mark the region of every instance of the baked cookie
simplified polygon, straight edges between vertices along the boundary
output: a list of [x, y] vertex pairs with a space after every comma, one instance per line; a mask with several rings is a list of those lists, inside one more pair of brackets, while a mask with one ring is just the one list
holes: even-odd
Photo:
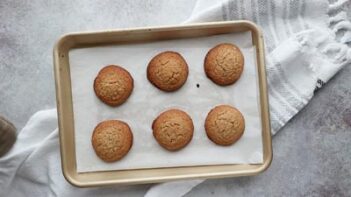
[[243, 116], [240, 111], [233, 107], [228, 105], [219, 105], [212, 109], [208, 114], [205, 123], [205, 127], [206, 133], [209, 139], [215, 143], [219, 145], [226, 146], [230, 145], [236, 142], [243, 135], [245, 128], [245, 121]]
[[127, 123], [117, 120], [108, 120], [100, 123], [96, 126], [93, 132], [92, 137], [92, 145], [96, 153], [99, 158], [106, 162], [113, 162], [121, 159], [128, 153], [132, 146], [133, 142], [133, 135], [130, 128]]
[[150, 82], [155, 86], [160, 89], [164, 91], [171, 92], [177, 90], [183, 86], [187, 79], [188, 75], [188, 65], [184, 59], [179, 53], [171, 51], [167, 51], [159, 54], [154, 57], [149, 63], [147, 69], [147, 77]]
[[160, 114], [153, 122], [152, 127], [154, 136], [158, 143], [164, 148], [170, 151], [175, 151], [180, 149], [186, 146], [192, 139], [194, 130], [194, 126], [192, 120], [188, 114], [183, 111], [176, 109], [171, 109]]
[[110, 65], [101, 69], [98, 74], [94, 81], [94, 89], [95, 93], [100, 100], [107, 104], [111, 106], [116, 106], [120, 105], [126, 101], [131, 94], [133, 89], [133, 79], [129, 72], [123, 68], [119, 66], [115, 65]]
[[240, 77], [243, 71], [244, 65], [244, 58], [242, 53], [238, 47], [232, 44], [227, 43], [223, 43], [216, 46], [210, 50], [207, 54], [205, 58], [204, 65], [204, 69], [207, 76], [210, 79], [215, 83], [222, 86], [230, 85], [236, 82]]

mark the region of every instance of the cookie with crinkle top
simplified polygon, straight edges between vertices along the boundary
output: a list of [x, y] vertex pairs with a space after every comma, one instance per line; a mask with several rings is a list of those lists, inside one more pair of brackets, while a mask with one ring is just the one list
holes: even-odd
[[183, 111], [176, 109], [171, 109], [160, 114], [153, 122], [152, 127], [154, 136], [157, 142], [164, 148], [170, 151], [175, 151], [183, 148], [192, 140], [194, 130], [194, 126], [191, 118], [188, 114]]
[[209, 112], [205, 121], [205, 127], [206, 133], [209, 139], [218, 145], [227, 146], [232, 144], [239, 140], [243, 134], [245, 129], [245, 121], [243, 116], [239, 110], [231, 106], [227, 105], [219, 105], [214, 108]]
[[107, 104], [111, 106], [117, 106], [122, 104], [128, 99], [132, 92], [133, 88], [133, 79], [129, 72], [125, 69], [119, 66], [115, 65], [110, 65], [101, 69], [98, 74], [94, 81], [94, 89], [95, 93], [100, 100]]
[[204, 69], [207, 76], [210, 79], [215, 83], [222, 86], [230, 85], [236, 82], [240, 77], [243, 71], [244, 67], [244, 57], [242, 53], [238, 47], [232, 44], [228, 43], [222, 43], [209, 50], [205, 58], [204, 65]]
[[131, 130], [127, 123], [117, 120], [107, 120], [109, 121], [104, 121], [98, 124], [95, 128], [92, 135], [92, 145], [96, 153], [99, 158], [106, 162], [113, 162], [121, 159], [128, 153], [132, 146], [133, 142], [133, 135]]
[[171, 92], [179, 89], [183, 86], [187, 79], [188, 75], [188, 66], [185, 60], [179, 53], [171, 51], [166, 51], [159, 54], [152, 58], [148, 65], [147, 70], [147, 77], [150, 82], [159, 89], [164, 91]]

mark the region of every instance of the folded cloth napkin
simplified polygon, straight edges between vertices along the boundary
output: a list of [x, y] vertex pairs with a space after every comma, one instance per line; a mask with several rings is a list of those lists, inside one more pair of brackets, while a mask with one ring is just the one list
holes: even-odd
[[[311, 0], [306, 2], [293, 0], [285, 1], [272, 0], [268, 1], [257, 1], [232, 0], [213, 3], [213, 1], [198, 1], [191, 17], [186, 23], [192, 22], [230, 20], [244, 19], [254, 21], [262, 28], [264, 35], [267, 59], [266, 59], [272, 131], [273, 135], [306, 105], [313, 95], [314, 91], [322, 86], [338, 71], [345, 65], [351, 62], [351, 49], [346, 45], [351, 43], [351, 24], [343, 8], [350, 1], [342, 0], [331, 3], [325, 0]], [[0, 196], [107, 196], [128, 195], [129, 189], [145, 189], [141, 186], [92, 188], [77, 188], [70, 185], [64, 178], [61, 170], [59, 148], [56, 109], [37, 112], [31, 117], [27, 124], [18, 135], [18, 139], [11, 151], [0, 160]], [[199, 184], [204, 180], [193, 180], [166, 183], [155, 185], [145, 194], [149, 197], [158, 196], [181, 196], [187, 193], [195, 186]]]

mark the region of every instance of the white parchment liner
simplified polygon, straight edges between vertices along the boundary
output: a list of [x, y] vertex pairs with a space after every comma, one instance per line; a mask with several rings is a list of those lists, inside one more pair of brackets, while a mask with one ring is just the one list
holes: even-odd
[[[223, 164], [254, 164], [263, 162], [263, 156], [258, 87], [255, 48], [252, 44], [251, 32], [243, 32], [205, 37], [134, 44], [116, 45], [88, 48], [74, 49], [69, 52], [69, 57], [72, 87], [75, 133], [75, 141], [78, 172], [147, 168]], [[105, 163], [96, 156], [91, 144], [91, 137], [93, 130], [98, 123], [110, 119], [119, 119], [127, 122], [133, 131], [134, 139], [133, 146], [127, 156], [121, 160], [113, 163]], [[188, 146], [178, 152], [169, 152], [160, 147], [153, 137], [151, 127], [152, 121], [163, 111], [170, 108], [178, 108], [184, 110], [192, 117], [195, 128], [193, 139]], [[218, 44], [223, 42], [233, 43], [240, 47], [244, 55], [245, 65], [241, 78], [233, 85], [225, 87], [217, 86], [206, 77], [203, 68], [204, 58], [209, 49]], [[179, 52], [187, 61], [189, 68], [189, 75], [186, 83], [181, 89], [173, 93], [166, 93], [159, 90], [150, 84], [146, 77], [146, 67], [151, 58], [160, 52], [170, 50]], [[246, 122], [245, 132], [241, 139], [232, 146], [224, 147], [215, 145], [207, 138], [204, 128], [204, 123], [206, 116], [210, 109], [219, 104], [229, 104], [234, 106], [242, 112]], [[93, 89], [93, 82], [99, 70], [109, 64], [117, 64], [128, 70], [134, 79], [134, 90], [127, 102], [118, 107], [110, 107], [100, 101], [96, 96]]]

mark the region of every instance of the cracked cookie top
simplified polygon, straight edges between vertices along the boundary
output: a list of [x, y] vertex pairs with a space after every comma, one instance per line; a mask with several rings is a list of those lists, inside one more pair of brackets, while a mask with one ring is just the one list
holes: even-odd
[[204, 69], [207, 76], [210, 79], [215, 83], [222, 86], [230, 85], [236, 82], [240, 77], [243, 71], [244, 65], [244, 58], [242, 53], [238, 47], [232, 44], [227, 43], [223, 43], [216, 46], [210, 50], [207, 54], [205, 58], [204, 65]]
[[98, 74], [94, 81], [94, 90], [97, 97], [105, 103], [111, 106], [116, 106], [120, 105], [126, 101], [131, 94], [133, 89], [133, 79], [127, 70], [119, 66], [114, 65], [110, 65], [101, 69]]
[[93, 132], [92, 139], [92, 145], [98, 157], [107, 162], [113, 162], [119, 160], [125, 156], [129, 151], [132, 146], [133, 142], [133, 137], [132, 133], [128, 124], [122, 121], [116, 120], [107, 120], [109, 121], [104, 121], [98, 124], [95, 128]]
[[161, 90], [169, 92], [177, 90], [183, 86], [187, 79], [188, 75], [188, 65], [184, 59], [179, 53], [171, 51], [167, 51], [159, 54], [154, 57], [149, 63], [147, 69], [147, 77], [150, 82], [155, 86]]
[[194, 126], [192, 120], [188, 114], [183, 111], [176, 109], [171, 109], [160, 114], [153, 122], [152, 127], [154, 136], [158, 143], [164, 148], [170, 151], [175, 151], [181, 149], [187, 145], [191, 140], [193, 136]]
[[215, 143], [219, 145], [226, 146], [230, 145], [236, 142], [243, 135], [245, 128], [245, 121], [243, 116], [240, 111], [233, 107], [228, 105], [219, 105], [214, 108], [209, 112], [205, 121], [205, 127], [206, 133], [209, 139]]

